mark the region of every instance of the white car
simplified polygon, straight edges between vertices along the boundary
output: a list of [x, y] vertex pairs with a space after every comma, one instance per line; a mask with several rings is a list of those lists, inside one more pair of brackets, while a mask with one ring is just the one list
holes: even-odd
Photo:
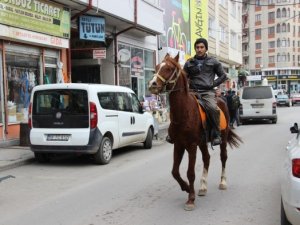
[[285, 157], [280, 180], [281, 184], [281, 225], [289, 225], [291, 224], [296, 225], [300, 225], [300, 139], [299, 137], [300, 131], [296, 122], [293, 127], [290, 127], [291, 133], [296, 133], [296, 135], [289, 143], [286, 149], [286, 155]]
[[49, 156], [52, 154], [73, 153], [78, 154], [89, 154], [93, 155], [95, 163], [100, 164], [107, 164], [111, 160], [112, 154], [112, 150], [118, 148], [130, 145], [136, 143], [143, 143], [144, 148], [149, 149], [152, 147], [152, 140], [155, 133], [153, 116], [149, 113], [144, 111], [136, 95], [131, 89], [125, 87], [110, 85], [65, 83], [67, 84], [51, 84], [35, 86], [32, 92], [29, 110], [30, 142], [31, 149], [34, 153], [37, 160], [41, 162], [48, 161]]

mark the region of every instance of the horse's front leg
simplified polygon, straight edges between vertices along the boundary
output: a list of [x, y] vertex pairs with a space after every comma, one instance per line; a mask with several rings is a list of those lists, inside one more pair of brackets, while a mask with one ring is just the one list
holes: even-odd
[[198, 196], [205, 196], [207, 192], [207, 182], [208, 172], [210, 161], [210, 155], [207, 146], [207, 144], [202, 144], [200, 147], [200, 149], [202, 153], [203, 166], [203, 170], [202, 175], [200, 181], [200, 188], [198, 194]]
[[173, 162], [172, 174], [174, 178], [179, 184], [181, 188], [182, 191], [186, 191], [188, 194], [190, 191], [189, 186], [186, 181], [184, 181], [181, 177], [180, 172], [179, 170], [180, 166], [184, 153], [185, 149], [181, 146], [175, 143], [174, 145]]
[[195, 169], [197, 145], [194, 145], [187, 150], [189, 154], [189, 161], [188, 166], [187, 175], [189, 182], [189, 188], [190, 190], [187, 202], [185, 204], [185, 210], [190, 211], [194, 209], [195, 207], [195, 190], [194, 186], [195, 176]]
[[221, 180], [219, 185], [219, 189], [222, 190], [226, 190], [227, 188], [226, 175], [226, 171], [225, 167], [226, 168], [227, 154], [227, 146], [226, 142], [223, 141], [220, 147], [220, 155], [222, 166]]

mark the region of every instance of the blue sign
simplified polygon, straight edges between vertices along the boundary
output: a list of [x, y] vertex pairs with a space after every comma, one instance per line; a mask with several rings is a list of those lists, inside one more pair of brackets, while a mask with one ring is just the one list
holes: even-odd
[[105, 19], [101, 17], [85, 16], [80, 16], [79, 21], [79, 27], [80, 39], [86, 40], [101, 41], [105, 41]]

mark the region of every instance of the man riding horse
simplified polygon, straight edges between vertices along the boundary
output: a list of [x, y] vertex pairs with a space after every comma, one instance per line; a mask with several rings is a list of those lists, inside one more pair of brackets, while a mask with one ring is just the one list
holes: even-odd
[[[221, 63], [215, 58], [211, 57], [207, 55], [208, 43], [206, 39], [202, 38], [198, 38], [194, 43], [194, 47], [196, 54], [193, 58], [191, 58], [186, 62], [184, 66], [184, 70], [187, 74], [189, 81], [189, 88], [197, 94], [201, 104], [204, 108], [206, 112], [208, 119], [211, 132], [211, 137], [213, 146], [221, 144], [220, 119], [220, 113], [215, 96], [214, 88], [218, 86], [224, 82], [228, 78], [223, 68]], [[171, 143], [173, 142], [168, 135], [167, 141]], [[215, 74], [218, 77], [215, 81]]]

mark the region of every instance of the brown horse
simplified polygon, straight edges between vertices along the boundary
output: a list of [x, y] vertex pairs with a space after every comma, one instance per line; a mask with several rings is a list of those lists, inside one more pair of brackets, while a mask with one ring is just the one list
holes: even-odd
[[[195, 190], [194, 186], [195, 176], [195, 168], [197, 147], [198, 145], [202, 153], [203, 165], [203, 171], [200, 183], [200, 189], [198, 193], [199, 196], [204, 196], [207, 191], [207, 180], [210, 158], [206, 139], [202, 138], [205, 131], [203, 123], [201, 122], [200, 115], [198, 108], [198, 103], [193, 92], [189, 92], [187, 75], [181, 68], [180, 64], [178, 62], [179, 54], [173, 59], [168, 53], [162, 62], [156, 66], [156, 73], [149, 83], [149, 90], [154, 94], [158, 94], [165, 91], [169, 93], [170, 113], [170, 120], [169, 135], [174, 142], [174, 159], [173, 163], [172, 174], [179, 184], [182, 190], [188, 193], [188, 199], [184, 206], [185, 210], [193, 210], [195, 206]], [[221, 131], [222, 142], [220, 146], [220, 154], [222, 165], [221, 180], [219, 185], [219, 189], [223, 190], [227, 189], [225, 167], [226, 169], [227, 151], [227, 142], [232, 147], [238, 147], [242, 142], [241, 138], [232, 131], [229, 127], [229, 113], [225, 102], [219, 98], [218, 103], [219, 108], [223, 111], [226, 119], [225, 129]], [[188, 152], [188, 165], [187, 176], [189, 183], [182, 179], [179, 169], [185, 150]]]

